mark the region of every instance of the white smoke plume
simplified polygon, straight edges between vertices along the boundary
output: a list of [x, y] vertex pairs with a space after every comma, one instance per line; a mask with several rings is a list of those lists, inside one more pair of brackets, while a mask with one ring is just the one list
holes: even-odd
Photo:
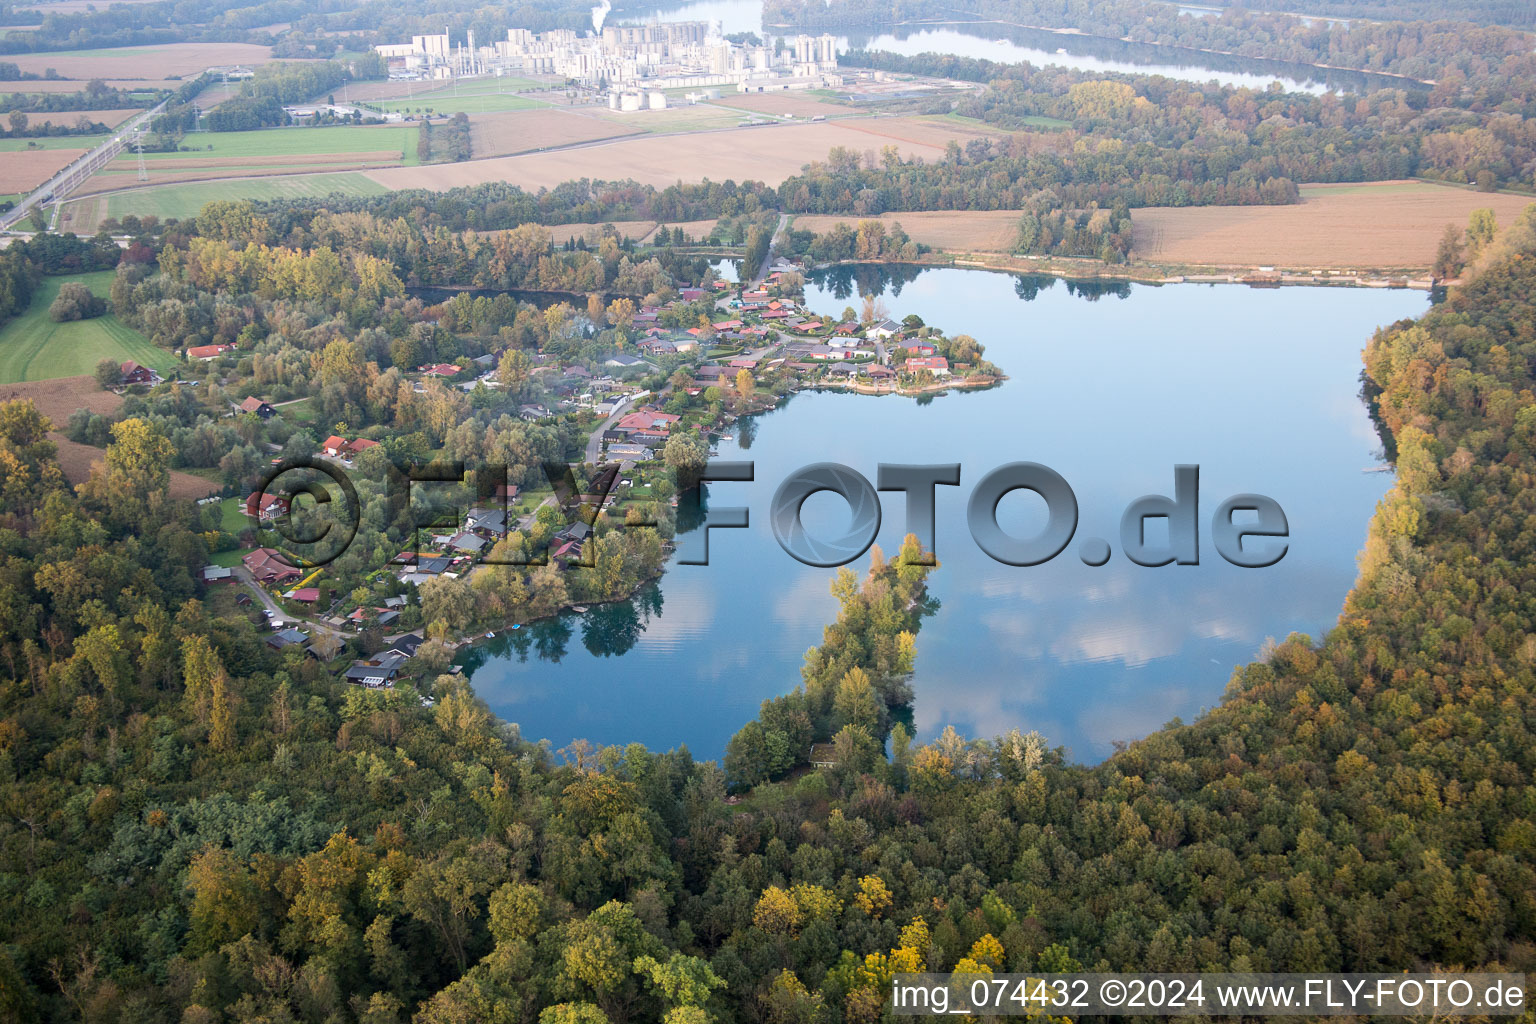
[[591, 8], [592, 16], [592, 22], [594, 29], [594, 34], [601, 34], [603, 23], [607, 15], [612, 8], [611, 0], [601, 0], [601, 3]]

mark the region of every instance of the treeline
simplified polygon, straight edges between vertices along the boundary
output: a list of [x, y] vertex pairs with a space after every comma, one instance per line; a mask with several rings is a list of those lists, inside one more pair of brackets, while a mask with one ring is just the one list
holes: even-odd
[[804, 249], [805, 253], [818, 262], [838, 262], [852, 260], [913, 260], [929, 249], [909, 237], [899, 223], [893, 223], [888, 230], [883, 222], [876, 220], [864, 220], [855, 226], [839, 223], [812, 238]]
[[1095, 257], [1107, 263], [1120, 263], [1126, 259], [1133, 243], [1133, 229], [1129, 209], [1122, 201], [1109, 208], [1092, 208], [1084, 210], [1063, 210], [1051, 195], [1033, 201], [1019, 218], [1015, 251], [1075, 257]]
[[[101, 79], [93, 79], [79, 92], [70, 93], [60, 92], [13, 92], [0, 96], [0, 113], [19, 111], [30, 113], [56, 113], [83, 110], [125, 109], [153, 105], [166, 95], [163, 90], [126, 90], [108, 87]], [[135, 94], [152, 93], [153, 98], [147, 105]]]
[[759, 182], [707, 182], [675, 185], [662, 189], [629, 181], [604, 181], [582, 178], [531, 193], [504, 181], [440, 191], [402, 190], [376, 196], [332, 195], [319, 204], [314, 199], [262, 201], [258, 209], [278, 230], [316, 215], [320, 209], [336, 212], [366, 212], [382, 220], [408, 219], [429, 227], [444, 227], [454, 231], [506, 229], [533, 222], [548, 225], [646, 219], [669, 222], [732, 217], [779, 208], [776, 192]]
[[[258, 68], [254, 77], [242, 84], [241, 94], [214, 107], [207, 115], [206, 126], [210, 131], [242, 131], [290, 124], [291, 120], [283, 105], [298, 103], [333, 89], [349, 78], [348, 70], [336, 61], [297, 63], [274, 62]], [[167, 120], [167, 127], [185, 131], [188, 116], [195, 117], [195, 112], [183, 111], [178, 121]]]
[[764, 17], [768, 23], [792, 25], [803, 30], [890, 25], [928, 20], [996, 20], [1011, 24], [1061, 29], [1131, 42], [1161, 44], [1245, 56], [1405, 75], [1414, 79], [1437, 80], [1453, 67], [1466, 74], [1513, 56], [1527, 56], [1534, 46], [1531, 33], [1494, 26], [1441, 20], [1403, 21], [1398, 14], [1390, 21], [1309, 19], [1287, 14], [1227, 8], [1218, 16], [1200, 17], [1171, 5], [1132, 0], [1093, 0], [1068, 5], [1056, 0], [966, 0], [953, 4], [936, 0], [848, 0], [831, 6], [802, 0], [764, 0]]
[[[1108, 203], [1121, 194], [1132, 206], [1295, 201], [1265, 192], [1294, 183], [1383, 180], [1416, 175], [1492, 187], [1530, 182], [1526, 169], [1536, 157], [1536, 119], [1518, 112], [1536, 111], [1536, 57], [1511, 58], [1489, 73], [1471, 79], [1454, 72], [1431, 91], [1386, 89], [1354, 97], [1254, 91], [1140, 75], [1103, 78], [1086, 73], [931, 54], [913, 57], [855, 52], [842, 59], [850, 65], [984, 82], [987, 88], [958, 102], [953, 110], [1011, 131], [1038, 129], [1044, 119], [1067, 122], [1084, 143], [1068, 132], [1036, 133], [1014, 142], [996, 170], [1008, 172], [1014, 187], [995, 208], [1020, 208], [1029, 187], [1054, 187], [1073, 204]], [[913, 174], [903, 168], [901, 190], [878, 198], [891, 209], [988, 208], [984, 206], [907, 206], [917, 201], [984, 203], [979, 171], [953, 173], [955, 179], [917, 199], [936, 172]], [[980, 165], [971, 152], [998, 152], [979, 140], [960, 153]], [[1108, 181], [1113, 188], [1082, 187]]]

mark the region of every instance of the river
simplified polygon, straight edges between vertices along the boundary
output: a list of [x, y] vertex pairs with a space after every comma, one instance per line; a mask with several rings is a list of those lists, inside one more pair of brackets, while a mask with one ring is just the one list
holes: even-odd
[[[1357, 393], [1361, 348], [1376, 327], [1425, 310], [1423, 292], [1320, 287], [1272, 289], [1200, 285], [1086, 287], [1062, 281], [964, 270], [866, 267], [821, 276], [807, 288], [810, 308], [835, 315], [865, 292], [878, 292], [891, 311], [977, 338], [1011, 378], [997, 388], [920, 400], [823, 392], [802, 394], [737, 429], [718, 457], [755, 461], [756, 483], [711, 485], [710, 503], [750, 508], [751, 528], [712, 532], [709, 566], [674, 566], [634, 599], [498, 635], [462, 657], [478, 694], [531, 738], [688, 747], [697, 757], [715, 757], [764, 700], [796, 686], [803, 655], [837, 613], [828, 587], [833, 571], [802, 566], [780, 550], [766, 523], [773, 490], [792, 470], [816, 461], [841, 461], [873, 480], [879, 462], [959, 462], [961, 487], [939, 487], [937, 549], [942, 565], [930, 579], [939, 608], [917, 636], [915, 725], [922, 740], [950, 724], [969, 736], [1035, 728], [1080, 761], [1100, 760], [1116, 741], [1143, 736], [1177, 715], [1187, 719], [1218, 701], [1234, 667], [1255, 657], [1266, 639], [1300, 630], [1318, 636], [1336, 621], [1373, 508], [1392, 481], [1389, 473], [1368, 473], [1379, 445]], [[1100, 569], [1075, 558], [1076, 546], [1045, 566], [1026, 569], [997, 564], [978, 549], [964, 528], [970, 488], [990, 469], [1019, 459], [1044, 463], [1067, 478], [1082, 510], [1077, 538], [1109, 538], [1116, 555]], [[1119, 553], [1118, 522], [1125, 505], [1145, 493], [1171, 494], [1177, 463], [1200, 464], [1201, 563], [1197, 566], [1137, 567]], [[1207, 538], [1211, 513], [1224, 497], [1254, 491], [1279, 501], [1290, 521], [1290, 550], [1272, 569], [1239, 569], [1219, 559]], [[1000, 523], [1023, 537], [1044, 519], [1022, 491], [1002, 501]], [[830, 533], [848, 517], [836, 498], [818, 494], [806, 503], [807, 527]], [[879, 544], [894, 553], [905, 530], [903, 497], [887, 494]]]
[[[1198, 83], [1214, 80], [1225, 85], [1262, 89], [1277, 81], [1289, 90], [1319, 93], [1329, 90], [1359, 92], [1367, 89], [1417, 87], [1415, 83], [1387, 75], [1317, 67], [1309, 64], [1213, 54], [1181, 47], [1127, 42], [992, 22], [955, 22], [881, 28], [838, 35], [840, 53], [852, 47], [910, 55], [932, 52], [1010, 63], [1027, 62], [1036, 66], [1058, 66], [1082, 71], [1152, 74]], [[617, 22], [701, 20], [717, 23], [725, 35], [743, 32], [764, 33], [759, 0], [698, 0], [662, 9], [640, 3], [616, 6], [611, 17]]]

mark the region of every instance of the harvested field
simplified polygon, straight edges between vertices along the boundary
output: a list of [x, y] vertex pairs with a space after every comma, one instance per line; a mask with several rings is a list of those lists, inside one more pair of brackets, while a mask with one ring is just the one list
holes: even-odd
[[87, 150], [77, 148], [6, 152], [0, 159], [0, 193], [26, 193], [40, 185]]
[[[69, 440], [60, 433], [54, 432], [48, 436], [58, 447], [58, 460], [66, 478], [72, 484], [79, 484], [87, 479], [94, 465], [104, 460], [105, 450]], [[182, 471], [172, 470], [169, 475], [169, 493], [172, 498], [192, 500], [216, 493], [222, 488], [211, 481]]]
[[736, 128], [743, 119], [743, 113], [730, 111], [714, 105], [705, 104], [652, 110], [648, 109], [628, 112], [603, 109], [596, 114], [626, 131], [658, 134]]
[[56, 427], [63, 426], [73, 411], [83, 408], [102, 415], [113, 412], [121, 403], [121, 397], [114, 393], [100, 389], [92, 375], [82, 375], [42, 381], [17, 382], [0, 385], [0, 401], [7, 401], [31, 399], [42, 414], [48, 417]]
[[931, 160], [943, 155], [943, 137], [937, 132], [928, 133], [936, 142], [921, 142], [893, 136], [882, 137], [848, 127], [846, 121], [739, 129], [686, 136], [654, 136], [593, 144], [566, 151], [521, 155], [422, 168], [398, 168], [367, 172], [367, 177], [388, 189], [425, 188], [443, 189], [489, 181], [507, 181], [527, 189], [547, 188], [578, 177], [626, 178], [662, 187], [681, 181], [759, 180], [774, 186], [798, 172], [808, 161], [822, 159], [833, 146], [844, 146], [862, 150], [893, 143], [904, 156], [919, 156]]
[[5, 59], [18, 65], [21, 71], [41, 74], [48, 68], [54, 68], [62, 77], [87, 80], [93, 78], [144, 78], [163, 79], [168, 75], [192, 75], [211, 66], [242, 64], [247, 67], [271, 61], [270, 47], [241, 43], [175, 43], [162, 45], [95, 50], [62, 51], [11, 55]]
[[536, 110], [471, 115], [472, 149], [476, 158], [512, 155], [589, 141], [619, 137], [640, 129], [624, 126], [584, 112], [545, 108]]
[[1501, 226], [1508, 225], [1533, 200], [1529, 197], [1485, 193], [1416, 181], [1302, 186], [1303, 203], [1291, 206], [1151, 208], [1132, 210], [1135, 259], [1235, 267], [1422, 269], [1430, 267], [1446, 223], [1464, 227], [1473, 208], [1492, 207]]
[[844, 127], [876, 137], [865, 145], [883, 145], [901, 143], [934, 147], [942, 151], [948, 142], [953, 139], [961, 145], [974, 138], [998, 138], [1008, 134], [979, 123], [938, 117], [882, 117], [861, 119], [844, 122]]
[[[874, 218], [886, 224], [888, 229], [898, 222], [910, 237], [937, 250], [968, 252], [1009, 252], [1014, 248], [1020, 211], [892, 212]], [[838, 223], [845, 223], [853, 227], [866, 218], [826, 215], [797, 215], [792, 223], [795, 229], [825, 232]]]
[[[75, 93], [82, 92], [86, 84], [85, 80], [61, 79], [55, 80], [39, 79], [10, 82], [0, 82], [0, 93], [23, 93], [27, 94], [50, 93]], [[104, 80], [108, 87], [127, 90], [175, 90], [185, 83], [179, 80], [130, 78]]]
[[62, 112], [28, 113], [29, 124], [34, 127], [49, 123], [61, 126], [73, 126], [82, 118], [90, 122], [104, 124], [109, 129], [115, 128], [120, 124], [137, 114], [141, 113], [143, 108], [69, 111]]
[[[101, 7], [92, 0], [50, 0], [48, 4], [38, 7], [17, 8], [16, 14], [36, 15], [39, 19], [46, 14], [78, 14]], [[132, 4], [152, 2], [154, 0], [113, 0], [114, 3], [125, 3]]]
[[826, 116], [830, 117], [855, 113], [854, 109], [846, 105], [832, 102], [813, 96], [801, 94], [732, 94], [726, 93], [720, 99], [709, 102], [724, 107], [749, 110], [767, 114], [782, 115], [788, 114], [798, 117]]

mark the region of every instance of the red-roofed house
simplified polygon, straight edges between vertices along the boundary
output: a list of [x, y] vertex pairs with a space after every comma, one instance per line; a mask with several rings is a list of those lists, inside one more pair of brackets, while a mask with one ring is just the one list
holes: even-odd
[[703, 299], [705, 295], [704, 289], [696, 288], [684, 288], [679, 291], [680, 298], [685, 302], [694, 302]]
[[150, 384], [159, 383], [162, 379], [155, 371], [147, 367], [142, 366], [134, 361], [130, 360], [122, 363], [120, 369], [123, 384]]
[[280, 583], [299, 578], [302, 574], [299, 569], [284, 562], [278, 552], [269, 548], [259, 548], [244, 556], [242, 562], [255, 580], [262, 583]]
[[460, 366], [453, 364], [440, 363], [418, 367], [420, 371], [426, 375], [446, 378], [458, 375], [461, 370]]
[[252, 396], [242, 401], [237, 409], [242, 413], [252, 413], [263, 419], [269, 418], [275, 414], [275, 409], [267, 402]]
[[336, 435], [332, 435], [325, 440], [322, 445], [322, 450], [325, 455], [332, 457], [340, 457], [347, 449], [348, 443], [345, 438]]
[[294, 590], [290, 596], [293, 600], [305, 603], [313, 603], [317, 601], [319, 596], [319, 589], [316, 587], [305, 587]]
[[908, 358], [905, 363], [905, 369], [909, 372], [914, 372], [922, 370], [928, 370], [937, 376], [948, 376], [950, 372], [947, 358], [939, 356], [920, 357]]
[[379, 446], [380, 442], [364, 438], [357, 438], [348, 443], [347, 447], [351, 455], [355, 455], [373, 447]]
[[233, 350], [235, 346], [231, 344], [213, 344], [215, 345], [194, 346], [186, 349], [186, 358], [198, 360], [209, 360], [217, 357], [227, 351]]
[[288, 499], [277, 496], [260, 493], [253, 493], [245, 500], [245, 510], [247, 515], [256, 519], [260, 522], [267, 522], [287, 513], [289, 506]]

